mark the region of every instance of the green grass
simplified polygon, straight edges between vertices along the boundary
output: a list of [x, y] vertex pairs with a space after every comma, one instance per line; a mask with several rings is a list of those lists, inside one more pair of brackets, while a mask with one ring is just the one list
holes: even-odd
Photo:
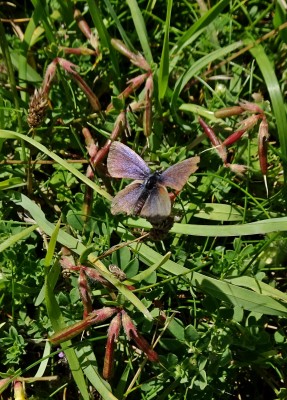
[[[24, 399], [17, 391], [24, 381], [28, 399], [155, 399], [159, 400], [252, 398], [260, 400], [286, 399], [286, 370], [287, 348], [286, 327], [287, 305], [285, 267], [287, 259], [286, 180], [286, 55], [287, 51], [286, 12], [282, 2], [222, 0], [213, 2], [114, 0], [77, 2], [57, 0], [5, 4], [0, 10], [0, 174], [0, 310], [0, 392], [3, 398]], [[173, 209], [176, 220], [168, 234], [159, 242], [146, 236], [152, 226], [145, 218], [111, 214], [111, 198], [129, 182], [109, 177], [106, 165], [109, 139], [122, 141], [137, 152], [153, 170], [166, 168], [189, 157], [200, 155], [200, 165], [176, 198]], [[133, 321], [121, 330], [111, 358], [113, 373], [107, 367], [106, 347], [117, 321], [109, 317], [90, 327], [83, 313], [95, 310], [103, 311], [116, 307], [116, 317], [125, 323], [123, 309]], [[199, 115], [213, 130], [219, 144], [255, 113], [259, 121], [228, 149], [228, 158], [222, 161], [199, 123]], [[267, 196], [259, 159], [258, 140], [260, 119], [267, 117], [269, 141], [268, 151]], [[214, 112], [222, 108], [237, 106], [242, 100], [257, 104], [263, 111], [245, 111], [219, 119]], [[62, 331], [72, 333], [82, 319], [88, 328], [61, 344], [54, 346], [46, 339]], [[125, 271], [126, 279], [122, 282], [108, 270], [111, 263]], [[232, 172], [228, 164], [248, 166], [243, 176]], [[30, 104], [35, 88], [40, 89], [38, 100]], [[75, 8], [80, 11], [85, 22], [74, 19]], [[63, 272], [63, 256], [66, 264], [79, 267]], [[139, 337], [129, 341], [134, 328]], [[110, 39], [122, 40], [121, 46]], [[91, 278], [100, 273], [100, 281]]]

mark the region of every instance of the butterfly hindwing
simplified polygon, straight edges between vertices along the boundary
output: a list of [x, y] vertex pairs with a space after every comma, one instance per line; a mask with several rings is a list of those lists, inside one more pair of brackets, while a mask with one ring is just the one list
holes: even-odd
[[133, 214], [134, 209], [143, 190], [144, 190], [144, 186], [141, 182], [135, 181], [128, 185], [122, 190], [113, 198], [112, 203], [111, 210], [112, 214], [125, 213], [129, 215]]
[[141, 216], [147, 218], [164, 217], [170, 215], [171, 209], [171, 203], [170, 198], [167, 191], [165, 187], [159, 184], [157, 184], [151, 191], [140, 213]]
[[107, 160], [107, 167], [109, 172], [112, 177], [119, 178], [126, 178], [142, 180], [146, 179], [150, 174], [150, 170], [142, 158], [127, 146], [118, 141], [116, 141], [111, 144]]
[[195, 172], [198, 168], [197, 164], [199, 163], [200, 159], [199, 157], [194, 157], [185, 160], [174, 165], [170, 167], [161, 174], [161, 184], [165, 186], [171, 187], [171, 188], [179, 191], [184, 186], [188, 179], [191, 174]]

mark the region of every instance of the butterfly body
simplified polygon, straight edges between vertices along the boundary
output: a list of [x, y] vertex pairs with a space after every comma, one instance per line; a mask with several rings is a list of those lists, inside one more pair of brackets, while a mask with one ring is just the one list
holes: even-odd
[[162, 172], [158, 171], [152, 173], [149, 168], [141, 157], [128, 147], [119, 142], [113, 142], [111, 146], [107, 161], [107, 167], [111, 177], [135, 179], [132, 183], [127, 186], [114, 197], [111, 210], [113, 214], [122, 213], [129, 215], [140, 215], [147, 218], [165, 217], [170, 215], [171, 211], [171, 202], [166, 187], [166, 185], [176, 190], [181, 190], [188, 178], [190, 174], [196, 170], [199, 157], [191, 158], [174, 165]]
[[140, 215], [141, 212], [144, 205], [148, 198], [152, 193], [152, 191], [158, 190], [157, 189], [157, 185], [160, 181], [160, 177], [161, 173], [157, 171], [153, 173], [143, 182], [142, 187], [142, 191], [140, 195], [137, 200], [136, 204], [133, 210], [132, 214], [136, 215]]

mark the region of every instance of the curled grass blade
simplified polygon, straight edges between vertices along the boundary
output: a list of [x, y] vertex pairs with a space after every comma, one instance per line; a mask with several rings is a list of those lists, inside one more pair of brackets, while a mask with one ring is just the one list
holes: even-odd
[[224, 124], [224, 120], [217, 118], [214, 116], [214, 112], [207, 109], [206, 108], [196, 104], [183, 103], [179, 108], [179, 110], [195, 114], [209, 120], [212, 123], [220, 125], [220, 124]]
[[46, 341], [43, 353], [42, 358], [43, 359], [40, 364], [37, 371], [34, 376], [37, 378], [37, 377], [41, 377], [44, 376], [49, 360], [49, 356], [51, 352], [51, 344], [48, 342], [50, 341]]

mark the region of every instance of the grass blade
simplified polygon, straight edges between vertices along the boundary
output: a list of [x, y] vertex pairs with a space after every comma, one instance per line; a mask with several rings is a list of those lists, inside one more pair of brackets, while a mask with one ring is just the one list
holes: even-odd
[[[190, 272], [190, 270], [170, 260], [161, 266], [161, 268], [174, 275], [184, 275], [190, 279], [190, 284], [195, 286], [204, 291], [221, 300], [230, 302], [234, 305], [238, 306], [247, 310], [270, 315], [274, 315], [287, 316], [287, 305], [283, 304], [276, 300], [268, 296], [254, 292], [250, 290], [236, 286], [225, 281], [221, 281], [195, 272]], [[160, 261], [161, 255], [143, 243], [140, 245], [132, 243], [131, 246], [139, 254], [142, 261], [149, 266]]]
[[133, 45], [125, 31], [118, 17], [115, 12], [113, 7], [110, 1], [108, 0], [104, 0], [107, 8], [117, 27], [121, 36], [121, 37], [126, 45], [130, 50], [135, 50]]
[[165, 33], [162, 51], [159, 70], [158, 77], [158, 82], [159, 100], [163, 99], [164, 96], [168, 85], [169, 71], [169, 57], [170, 59], [169, 50], [169, 39], [170, 23], [173, 0], [168, 0], [167, 7], [167, 13], [165, 25]]
[[[123, 284], [117, 280], [93, 254], [89, 254], [88, 259], [100, 272], [103, 276], [105, 278], [109, 281], [141, 312], [145, 315], [147, 319], [152, 320], [152, 316], [142, 302]], [[51, 236], [55, 230], [55, 226], [47, 220], [41, 209], [26, 196], [15, 192], [11, 200], [28, 211], [39, 226], [47, 235]], [[72, 250], [77, 254], [82, 255], [86, 251], [86, 247], [81, 243], [70, 235], [60, 229], [57, 236], [58, 242]]]
[[279, 83], [274, 71], [273, 63], [271, 63], [262, 45], [258, 45], [250, 49], [251, 53], [255, 59], [260, 69], [262, 74], [269, 93], [272, 106], [276, 122], [282, 155], [285, 161], [285, 181], [286, 179], [287, 146], [287, 140], [286, 133], [287, 119], [285, 105]]
[[187, 83], [205, 67], [209, 64], [216, 60], [227, 56], [231, 52], [242, 46], [241, 40], [236, 42], [223, 48], [220, 48], [211, 53], [204, 56], [195, 62], [191, 67], [186, 70], [178, 80], [175, 86], [174, 91], [171, 102], [172, 108], [175, 110], [179, 95]]
[[84, 359], [85, 361], [83, 368], [85, 374], [91, 383], [98, 391], [104, 400], [117, 400], [110, 390], [110, 386], [109, 386], [108, 382], [104, 381], [99, 374], [97, 367], [97, 361], [94, 354], [91, 350], [90, 346], [81, 346], [81, 348], [75, 351], [79, 359]]
[[121, 75], [119, 68], [118, 61], [116, 56], [115, 51], [111, 44], [111, 39], [109, 34], [102, 19], [100, 11], [97, 4], [94, 0], [88, 0], [87, 2], [92, 19], [97, 29], [103, 46], [109, 49], [114, 81], [117, 87], [119, 84], [119, 78]]
[[[192, 43], [198, 36], [198, 34], [201, 34], [209, 24], [213, 22], [224, 9], [230, 4], [230, 0], [222, 0], [218, 2], [196, 22], [183, 34], [170, 53], [173, 55], [179, 54], [184, 48]], [[173, 69], [174, 68], [179, 57], [176, 57], [171, 64]]]
[[[54, 331], [56, 332], [66, 327], [60, 308], [53, 292], [53, 288], [50, 283], [48, 278], [48, 274], [46, 274], [45, 285], [45, 300], [47, 311], [49, 317]], [[64, 351], [71, 370], [72, 374], [80, 392], [84, 400], [89, 400], [89, 394], [87, 390], [86, 384], [83, 372], [81, 369], [79, 361], [73, 348], [71, 348], [72, 342], [68, 341], [61, 345]], [[45, 261], [50, 259], [50, 254], [54, 252], [56, 242], [54, 238], [58, 235], [59, 229], [59, 223], [55, 228], [51, 236], [53, 238], [50, 242]]]
[[39, 227], [35, 224], [10, 237], [0, 244], [0, 252], [1, 252], [17, 243], [21, 240], [28, 236]]
[[138, 37], [142, 47], [144, 55], [148, 63], [151, 64], [153, 61], [152, 55], [149, 44], [149, 40], [147, 32], [145, 23], [140, 9], [136, 0], [127, 0], [127, 3], [130, 9], [135, 28], [137, 32]]
[[104, 197], [110, 201], [112, 197], [108, 193], [93, 182], [75, 168], [60, 157], [49, 150], [44, 146], [38, 142], [31, 138], [27, 136], [11, 131], [4, 130], [0, 130], [0, 138], [7, 139], [20, 139], [29, 143], [36, 148], [37, 148], [44, 153], [57, 162], [74, 175], [80, 180], [88, 186], [89, 186]]
[[[272, 218], [255, 222], [239, 225], [226, 225], [222, 226], [214, 225], [185, 224], [175, 223], [170, 232], [171, 233], [207, 237], [232, 237], [248, 235], [260, 235], [275, 232], [282, 232], [287, 231], [287, 217], [282, 217], [280, 218]], [[129, 218], [124, 221], [127, 225], [139, 228], [150, 229], [151, 225], [143, 219], [135, 220]]]

